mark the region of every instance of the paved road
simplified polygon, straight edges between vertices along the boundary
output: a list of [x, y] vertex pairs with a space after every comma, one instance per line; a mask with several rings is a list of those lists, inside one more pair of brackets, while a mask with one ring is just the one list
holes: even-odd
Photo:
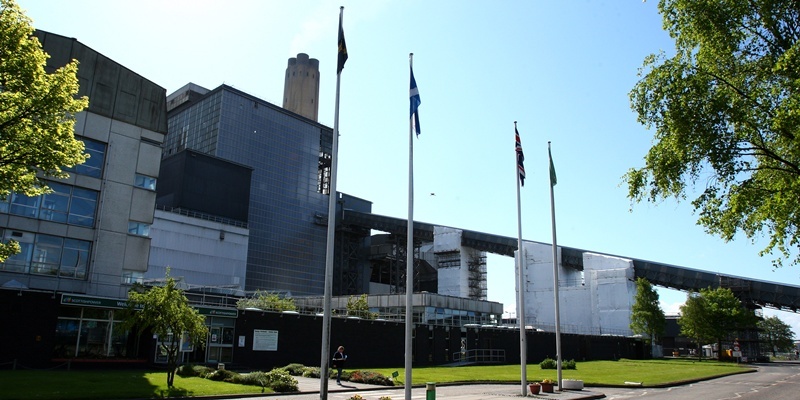
[[593, 388], [605, 395], [608, 400], [624, 400], [628, 399], [647, 400], [667, 400], [690, 399], [717, 400], [736, 399], [751, 400], [785, 400], [800, 399], [800, 364], [792, 363], [772, 363], [768, 364], [756, 364], [757, 372], [753, 373], [739, 374], [701, 382], [667, 388], [654, 389], [650, 388], [633, 389], [627, 388]]
[[[472, 384], [468, 385], [442, 385], [435, 388], [436, 399], [461, 400], [507, 400], [511, 397], [521, 397], [521, 388], [519, 384]], [[394, 400], [404, 400], [405, 390], [402, 386], [394, 387], [389, 387], [347, 382], [342, 386], [338, 386], [331, 381], [327, 400], [346, 400], [357, 394], [366, 400], [377, 400], [384, 396], [389, 397]], [[276, 400], [280, 399], [291, 400], [320, 400], [319, 379], [296, 377], [299, 383], [300, 393], [288, 394], [272, 394], [268, 396], [261, 396], [241, 398], [243, 400]], [[534, 398], [556, 400], [585, 400], [602, 398], [603, 394], [591, 389], [579, 391], [567, 391], [542, 394], [535, 396], [529, 395], [528, 398]], [[412, 400], [423, 400], [427, 398], [427, 391], [425, 387], [414, 387], [412, 391]]]

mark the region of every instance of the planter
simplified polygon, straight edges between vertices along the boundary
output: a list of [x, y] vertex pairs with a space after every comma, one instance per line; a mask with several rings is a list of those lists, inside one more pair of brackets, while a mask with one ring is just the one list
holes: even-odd
[[562, 386], [564, 390], [583, 390], [584, 386], [584, 384], [582, 380], [569, 379], [562, 379]]
[[539, 384], [533, 383], [535, 384], [530, 384], [529, 387], [531, 394], [539, 394], [540, 392], [541, 387]]
[[542, 393], [553, 393], [554, 391], [554, 384], [550, 383], [540, 383]]

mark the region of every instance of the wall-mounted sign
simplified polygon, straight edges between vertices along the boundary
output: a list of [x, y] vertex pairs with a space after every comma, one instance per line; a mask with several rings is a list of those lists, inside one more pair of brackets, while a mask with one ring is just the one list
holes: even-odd
[[253, 351], [277, 351], [278, 345], [278, 330], [263, 330], [255, 329], [253, 335]]

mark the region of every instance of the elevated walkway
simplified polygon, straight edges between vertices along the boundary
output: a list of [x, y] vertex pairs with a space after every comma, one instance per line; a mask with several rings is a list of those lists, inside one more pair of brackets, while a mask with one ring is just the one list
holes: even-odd
[[[652, 284], [682, 291], [698, 291], [705, 288], [727, 287], [734, 291], [740, 299], [761, 307], [797, 312], [800, 307], [800, 286], [789, 285], [706, 271], [595, 251], [559, 246], [561, 249], [562, 263], [565, 267], [583, 270], [583, 253], [588, 252], [633, 260], [635, 276], [648, 279]], [[404, 237], [407, 231], [407, 221], [403, 219], [355, 211], [347, 209], [343, 211], [342, 224], [346, 226], [373, 229]], [[517, 249], [517, 239], [509, 237], [466, 230], [462, 230], [462, 245], [478, 250], [511, 257]], [[424, 241], [433, 241], [433, 224], [414, 221], [414, 238]], [[535, 243], [548, 244], [541, 242], [529, 241]]]

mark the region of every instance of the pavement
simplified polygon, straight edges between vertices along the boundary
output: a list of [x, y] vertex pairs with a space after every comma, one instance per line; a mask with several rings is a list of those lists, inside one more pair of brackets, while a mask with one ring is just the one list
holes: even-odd
[[[476, 383], [469, 384], [449, 384], [437, 385], [436, 389], [438, 398], [456, 398], [460, 400], [483, 400], [502, 399], [507, 400], [508, 397], [522, 397], [520, 384]], [[384, 396], [388, 396], [394, 399], [402, 399], [404, 394], [403, 387], [391, 387], [343, 381], [341, 386], [330, 380], [328, 387], [328, 393], [333, 395], [339, 392], [365, 392], [359, 394], [367, 400]], [[526, 397], [540, 399], [563, 400], [584, 400], [605, 398], [604, 394], [589, 389], [579, 390], [566, 390], [560, 391], [556, 388], [553, 393], [541, 393], [537, 395], [533, 395], [528, 392]], [[320, 394], [320, 382], [317, 378], [297, 377], [299, 391], [291, 394], [287, 393], [279, 394], [283, 396], [290, 397], [297, 395]], [[427, 389], [425, 385], [412, 387], [412, 397], [416, 399], [426, 399]], [[371, 397], [370, 392], [375, 392]]]

